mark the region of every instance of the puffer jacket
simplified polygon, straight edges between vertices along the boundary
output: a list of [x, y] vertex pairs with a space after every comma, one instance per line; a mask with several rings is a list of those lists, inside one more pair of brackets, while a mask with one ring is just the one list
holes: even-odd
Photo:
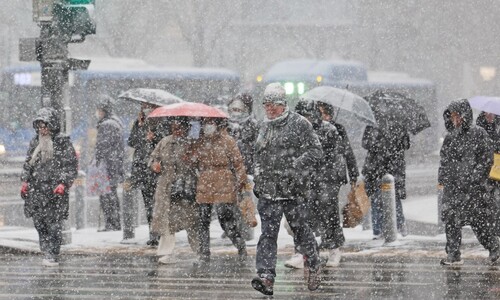
[[255, 166], [254, 172], [255, 178], [255, 186], [254, 190], [257, 197], [262, 197], [277, 200], [282, 200], [293, 199], [303, 194], [307, 187], [307, 180], [311, 172], [323, 156], [322, 146], [310, 123], [303, 117], [294, 112], [290, 112], [285, 117], [277, 120], [272, 120], [263, 124], [259, 132], [256, 144], [254, 160]]

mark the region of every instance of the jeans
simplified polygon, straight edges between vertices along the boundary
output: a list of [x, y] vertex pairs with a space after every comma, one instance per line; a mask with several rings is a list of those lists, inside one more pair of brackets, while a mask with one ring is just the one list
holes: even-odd
[[278, 201], [261, 197], [258, 203], [258, 209], [261, 220], [261, 228], [262, 232], [257, 247], [256, 266], [258, 274], [269, 274], [276, 275], [275, 271], [277, 259], [277, 241], [282, 217], [284, 214], [294, 235], [296, 242], [297, 249], [301, 254], [305, 255], [310, 268], [316, 270], [319, 266], [318, 245], [311, 230], [307, 224], [304, 215], [304, 209], [297, 200], [282, 200]]
[[57, 259], [59, 255], [62, 242], [62, 227], [63, 221], [59, 218], [55, 218], [47, 216], [42, 217], [40, 216], [34, 215], [33, 218], [34, 225], [38, 233], [39, 237], [39, 242], [40, 248], [42, 252], [48, 258]]

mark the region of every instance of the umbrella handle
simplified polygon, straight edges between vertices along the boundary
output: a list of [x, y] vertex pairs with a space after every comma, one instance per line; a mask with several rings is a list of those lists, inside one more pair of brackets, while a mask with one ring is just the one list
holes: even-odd
[[[349, 84], [347, 84], [345, 90], [344, 94], [341, 100], [340, 106], [342, 105], [345, 98], [345, 96], [349, 86]], [[339, 106], [338, 111], [335, 117], [334, 122], [334, 123], [338, 123], [337, 122], [338, 115], [340, 111], [340, 107]]]

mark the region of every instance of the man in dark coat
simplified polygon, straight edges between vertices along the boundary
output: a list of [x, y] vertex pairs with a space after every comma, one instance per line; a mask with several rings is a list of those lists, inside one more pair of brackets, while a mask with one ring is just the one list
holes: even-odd
[[[258, 121], [252, 116], [253, 104], [253, 99], [251, 95], [244, 93], [242, 93], [237, 95], [229, 101], [228, 106], [229, 121], [228, 132], [236, 141], [239, 149], [243, 157], [248, 176], [249, 175], [253, 175], [253, 162], [254, 148], [258, 133]], [[254, 229], [247, 224], [242, 217], [238, 207], [236, 213], [238, 216], [238, 222], [244, 239], [248, 241], [254, 239]]]
[[254, 192], [259, 199], [258, 208], [261, 219], [261, 228], [262, 232], [257, 246], [256, 265], [258, 276], [252, 280], [252, 286], [263, 294], [272, 295], [275, 275], [276, 277], [277, 241], [281, 220], [284, 213], [296, 239], [299, 251], [304, 255], [304, 269], [310, 291], [318, 288], [320, 280], [320, 262], [317, 243], [311, 230], [307, 224], [303, 214], [303, 208], [300, 204], [300, 199], [307, 188], [306, 184], [310, 168], [318, 163], [322, 157], [322, 150], [321, 145], [310, 123], [303, 117], [291, 111], [287, 103], [285, 89], [278, 83], [272, 83], [267, 86], [264, 93], [263, 105], [268, 119], [261, 128], [256, 143], [254, 161], [255, 187]]
[[[323, 121], [320, 109], [317, 102], [300, 100], [297, 104], [295, 109], [297, 113], [307, 118], [311, 123], [315, 132], [318, 136], [323, 150], [323, 157], [316, 166], [315, 171], [311, 176], [310, 195], [306, 199], [307, 209], [309, 213], [308, 221], [312, 229], [320, 233], [321, 239], [320, 250], [324, 251], [328, 259], [325, 267], [335, 267], [339, 265], [341, 257], [340, 247], [344, 245], [345, 239], [339, 213], [339, 204], [338, 195], [340, 186], [346, 182], [346, 167], [343, 160], [346, 151], [344, 147], [346, 142], [342, 140], [336, 127], [329, 122]], [[299, 260], [293, 258], [284, 263], [286, 267], [300, 268]]]
[[383, 215], [380, 189], [382, 177], [387, 174], [394, 176], [395, 183], [396, 203], [396, 218], [397, 228], [403, 237], [409, 234], [408, 232], [404, 215], [401, 201], [406, 199], [406, 191], [405, 184], [406, 170], [405, 151], [409, 149], [410, 145], [410, 140], [409, 133], [401, 126], [387, 124], [387, 127], [380, 123], [378, 128], [370, 126], [366, 126], [362, 141], [362, 147], [366, 149], [367, 153], [362, 171], [365, 178], [366, 187], [366, 191], [371, 200], [372, 226], [374, 237], [377, 238], [381, 236], [382, 220]]
[[123, 131], [124, 127], [121, 121], [117, 116], [113, 114], [113, 108], [114, 100], [108, 96], [103, 95], [98, 99], [97, 110], [96, 114], [98, 118], [95, 154], [96, 165], [105, 164], [110, 182], [110, 192], [100, 196], [100, 203], [104, 214], [105, 224], [104, 231], [112, 231], [121, 230], [120, 215], [120, 208], [117, 190], [118, 184], [123, 182], [124, 176], [124, 146]]
[[[163, 137], [157, 130], [159, 125], [154, 126], [150, 120], [146, 120], [147, 115], [157, 106], [146, 103], [142, 103], [138, 118], [134, 123], [128, 139], [128, 145], [134, 149], [131, 173], [131, 181], [132, 187], [141, 190], [146, 212], [146, 217], [150, 228], [153, 216], [154, 200], [154, 195], [156, 186], [157, 174], [151, 171], [148, 165], [149, 158], [158, 143]], [[146, 243], [151, 246], [158, 246], [158, 237], [152, 235], [150, 230], [150, 238]]]
[[25, 216], [33, 218], [34, 225], [38, 233], [40, 248], [44, 256], [42, 264], [49, 267], [58, 266], [58, 262], [62, 238], [62, 225], [64, 220], [68, 218], [69, 204], [69, 190], [77, 174], [78, 163], [75, 151], [69, 137], [60, 132], [60, 123], [56, 110], [49, 108], [42, 108], [38, 113], [33, 125], [37, 134], [31, 141], [23, 167], [21, 195], [25, 202], [24, 208]]
[[489, 257], [492, 263], [496, 263], [500, 256], [499, 241], [494, 231], [494, 223], [492, 210], [493, 204], [486, 186], [489, 172], [493, 162], [493, 150], [490, 139], [484, 129], [474, 126], [472, 122], [473, 116], [471, 107], [466, 99], [451, 102], [443, 114], [446, 129], [448, 133], [444, 139], [440, 154], [441, 158], [438, 177], [438, 183], [443, 186], [443, 194], [441, 212], [441, 217], [445, 226], [447, 242], [446, 246], [447, 258], [442, 260], [440, 264], [447, 265], [462, 264], [460, 248], [461, 242], [461, 228], [466, 225], [470, 225], [480, 243], [490, 252]]

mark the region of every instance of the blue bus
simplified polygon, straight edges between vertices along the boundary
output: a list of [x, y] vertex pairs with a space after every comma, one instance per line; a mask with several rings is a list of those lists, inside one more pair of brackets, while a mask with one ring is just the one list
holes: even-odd
[[[77, 150], [81, 153], [84, 163], [91, 157], [95, 135], [95, 99], [101, 94], [108, 94], [116, 99], [119, 94], [132, 88], [156, 88], [165, 90], [187, 101], [200, 102], [217, 105], [221, 98], [234, 96], [240, 89], [240, 79], [238, 74], [230, 70], [224, 69], [184, 68], [159, 68], [149, 65], [142, 61], [131, 59], [93, 59], [88, 70], [70, 72], [69, 83], [72, 130], [70, 134]], [[29, 141], [33, 135], [32, 121], [37, 111], [41, 106], [41, 78], [39, 64], [31, 63], [8, 67], [0, 71], [0, 103], [2, 107], [0, 119], [0, 158], [10, 159], [14, 157], [21, 157], [25, 155]], [[131, 122], [136, 118], [138, 111], [138, 105], [124, 100], [116, 107], [116, 112], [122, 119], [127, 127], [131, 128]]]

